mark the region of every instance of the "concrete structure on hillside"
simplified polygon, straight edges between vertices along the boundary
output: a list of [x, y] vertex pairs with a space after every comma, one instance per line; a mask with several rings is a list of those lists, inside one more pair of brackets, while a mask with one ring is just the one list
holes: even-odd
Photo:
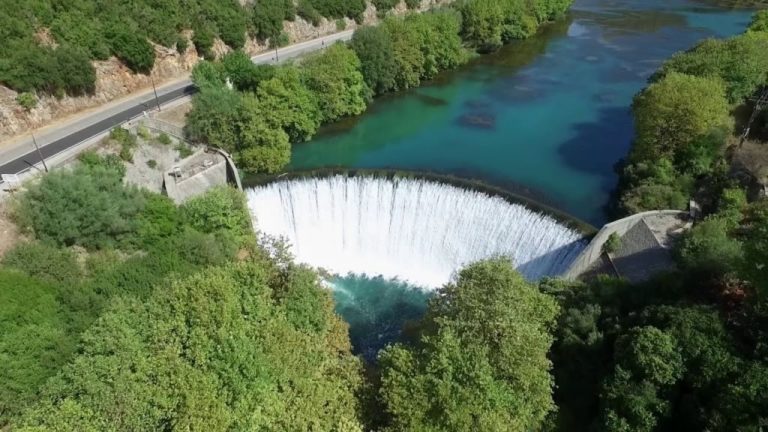
[[[625, 278], [632, 282], [644, 282], [660, 272], [674, 268], [674, 263], [670, 252], [675, 240], [691, 226], [688, 212], [673, 210], [640, 213], [605, 225], [576, 259], [564, 277], [570, 279], [587, 279], [602, 274]], [[616, 250], [609, 252], [604, 252], [604, 245], [614, 233], [620, 237], [620, 244]]]
[[200, 194], [213, 187], [230, 183], [242, 190], [239, 176], [232, 160], [227, 153], [217, 149], [210, 148], [205, 150], [200, 150], [182, 161], [172, 169], [164, 173], [163, 186], [163, 192], [177, 204], [181, 204], [193, 197]]

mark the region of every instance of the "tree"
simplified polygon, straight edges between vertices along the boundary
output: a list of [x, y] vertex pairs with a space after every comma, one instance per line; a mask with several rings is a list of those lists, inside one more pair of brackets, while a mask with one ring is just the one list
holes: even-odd
[[316, 132], [320, 124], [320, 113], [316, 97], [302, 82], [299, 70], [291, 66], [286, 66], [276, 70], [274, 77], [260, 83], [256, 95], [261, 108], [272, 124], [286, 132], [291, 142], [303, 142], [309, 140]]
[[24, 408], [36, 399], [38, 388], [59, 368], [76, 346], [76, 340], [67, 333], [69, 323], [64, 309], [57, 300], [51, 285], [24, 275], [20, 272], [0, 268], [0, 302], [3, 306], [0, 310], [0, 330], [4, 336], [0, 340], [0, 375], [4, 384], [0, 387], [0, 425], [4, 426], [21, 414]]
[[208, 191], [204, 194], [189, 200], [181, 209], [182, 215], [188, 224], [199, 231], [205, 233], [219, 233], [226, 232], [240, 238], [245, 238], [252, 235], [252, 225], [243, 195], [238, 191], [228, 186], [219, 186]]
[[[60, 374], [48, 383], [38, 404], [27, 412], [22, 424], [31, 427], [60, 427], [64, 430], [218, 430], [362, 430], [357, 414], [358, 405], [354, 396], [361, 383], [360, 363], [349, 351], [349, 344], [335, 345], [332, 341], [346, 338], [344, 327], [333, 313], [328, 292], [319, 286], [316, 277], [301, 276], [306, 270], [291, 264], [277, 268], [274, 262], [267, 260], [214, 269], [173, 281], [145, 302], [118, 300], [84, 336], [82, 352]], [[295, 303], [291, 297], [274, 298], [274, 292], [294, 289], [311, 290], [325, 300], [317, 303]], [[320, 317], [323, 326], [308, 328], [289, 318], [294, 313], [308, 313]], [[279, 272], [283, 278], [272, 277]]]
[[744, 272], [746, 276], [753, 283], [764, 301], [768, 292], [768, 260], [768, 204], [764, 200], [753, 204], [748, 211], [745, 225], [744, 242], [744, 253], [745, 259]]
[[424, 73], [424, 66], [425, 62], [424, 55], [420, 48], [418, 36], [413, 28], [407, 25], [404, 20], [394, 17], [388, 17], [380, 26], [389, 33], [393, 46], [393, 55], [397, 68], [395, 76], [396, 90], [402, 90], [418, 86]]
[[273, 174], [279, 171], [290, 162], [290, 142], [288, 134], [281, 128], [278, 122], [266, 108], [261, 101], [252, 95], [247, 94], [243, 97], [236, 121], [236, 126], [239, 133], [239, 145], [237, 155], [240, 167], [251, 172]]
[[192, 108], [187, 115], [187, 122], [185, 126], [185, 133], [191, 140], [224, 149], [229, 152], [233, 152], [239, 147], [238, 134], [235, 123], [241, 103], [241, 96], [237, 93], [224, 88], [218, 88], [203, 86], [201, 90], [193, 99]]
[[323, 53], [308, 58], [303, 64], [302, 78], [308, 89], [315, 93], [320, 107], [320, 114], [323, 122], [333, 121], [346, 116], [360, 115], [365, 109], [369, 91], [366, 85], [362, 74], [360, 61], [351, 49], [342, 44], [336, 44], [326, 49]]
[[768, 32], [768, 11], [763, 10], [755, 13], [755, 14], [749, 27], [749, 31], [756, 32]]
[[725, 96], [725, 87], [721, 80], [691, 76], [671, 72], [660, 81], [651, 85], [636, 97], [633, 106], [635, 125], [638, 137], [631, 156], [632, 160], [653, 160], [662, 157], [671, 157], [697, 139], [715, 130], [730, 128], [729, 106]]
[[397, 345], [380, 353], [382, 373], [381, 398], [390, 417], [391, 430], [529, 430], [538, 428], [549, 411], [554, 408], [551, 395], [553, 382], [549, 372], [551, 364], [546, 355], [554, 338], [550, 335], [558, 309], [553, 299], [541, 293], [514, 270], [507, 259], [494, 259], [473, 264], [462, 270], [454, 283], [446, 285], [430, 303], [419, 344], [415, 349]]
[[681, 262], [685, 268], [716, 275], [720, 275], [734, 270], [741, 262], [743, 254], [741, 243], [729, 235], [733, 227], [728, 219], [720, 217], [711, 217], [699, 223], [690, 231], [685, 236], [679, 247], [679, 254]]
[[121, 176], [112, 169], [100, 167], [81, 167], [72, 172], [57, 171], [43, 177], [40, 182], [31, 186], [21, 198], [16, 213], [17, 219], [22, 226], [34, 233], [38, 239], [66, 246], [79, 245], [89, 249], [96, 249], [129, 244], [135, 240], [137, 225], [136, 218], [143, 208], [145, 202], [143, 196], [137, 189], [123, 186]]
[[351, 46], [361, 62], [361, 69], [367, 85], [378, 95], [390, 91], [396, 87], [396, 81], [397, 65], [394, 55], [393, 43], [389, 33], [381, 26], [364, 26], [355, 31], [351, 42]]
[[155, 59], [154, 49], [147, 39], [141, 35], [126, 28], [121, 27], [111, 30], [109, 34], [110, 45], [112, 53], [122, 61], [134, 72], [147, 74], [151, 72]]
[[246, 91], [255, 92], [258, 87], [260, 82], [270, 79], [274, 76], [274, 67], [267, 65], [255, 65], [247, 54], [241, 51], [234, 51], [222, 57], [222, 65], [224, 73], [230, 80], [232, 84], [237, 90], [245, 92]]

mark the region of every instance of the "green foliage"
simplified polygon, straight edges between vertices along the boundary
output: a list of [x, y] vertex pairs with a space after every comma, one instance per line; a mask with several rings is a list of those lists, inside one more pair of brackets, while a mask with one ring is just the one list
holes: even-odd
[[90, 167], [83, 166], [71, 172], [63, 171], [53, 172], [41, 179], [39, 183], [31, 185], [21, 198], [16, 213], [17, 219], [21, 226], [33, 233], [39, 239], [66, 246], [77, 245], [92, 249], [124, 245], [133, 239], [137, 226], [135, 218], [143, 209], [145, 201], [139, 190], [124, 187], [119, 172], [103, 166]]
[[617, 252], [621, 247], [622, 243], [621, 238], [618, 234], [614, 232], [608, 237], [602, 246], [602, 251], [609, 254]]
[[112, 53], [122, 61], [134, 72], [147, 74], [151, 71], [154, 64], [155, 57], [153, 48], [146, 38], [127, 29], [116, 29], [114, 33], [110, 33], [108, 37]]
[[382, 352], [379, 358], [382, 371], [381, 397], [391, 425], [389, 430], [431, 430], [460, 431], [483, 430], [534, 430], [539, 428], [548, 412], [554, 409], [551, 394], [553, 385], [547, 353], [553, 340], [550, 333], [558, 308], [552, 298], [542, 294], [515, 271], [507, 260], [497, 259], [472, 264], [460, 272], [455, 283], [445, 286], [430, 303], [424, 329], [418, 347], [410, 348], [397, 345]]
[[2, 265], [21, 270], [26, 274], [40, 280], [63, 284], [76, 282], [82, 275], [81, 269], [74, 254], [70, 250], [57, 248], [50, 245], [38, 242], [22, 243], [10, 251], [3, 258]]
[[221, 64], [224, 76], [229, 79], [232, 84], [237, 90], [255, 92], [258, 87], [260, 82], [270, 79], [274, 76], [274, 67], [267, 65], [255, 65], [247, 55], [241, 51], [236, 51], [223, 56]]
[[309, 0], [309, 2], [315, 10], [319, 12], [322, 16], [330, 18], [342, 18], [346, 17], [354, 19], [359, 22], [362, 18], [362, 15], [366, 8], [366, 4], [365, 0]]
[[633, 106], [636, 131], [638, 138], [632, 152], [632, 159], [637, 160], [652, 160], [661, 157], [671, 157], [695, 140], [717, 129], [730, 129], [729, 105], [725, 97], [725, 88], [722, 82], [716, 79], [702, 78], [671, 72], [660, 81], [651, 85], [636, 97]]
[[95, 88], [95, 71], [87, 56], [82, 50], [66, 46], [62, 46], [56, 49], [36, 45], [32, 42], [21, 41], [8, 43], [7, 50], [0, 49], [0, 56], [5, 57], [0, 63], [0, 81], [11, 88], [23, 92], [30, 92], [35, 91], [60, 96], [67, 94], [78, 96], [92, 93]]
[[[185, 132], [190, 139], [196, 142], [221, 148], [231, 153], [237, 149], [238, 135], [234, 122], [241, 103], [241, 96], [237, 93], [221, 87], [216, 88], [198, 84], [201, 90], [193, 99], [192, 109], [187, 115], [187, 122], [185, 128]], [[199, 78], [194, 82], [201, 82]]]
[[361, 66], [360, 61], [352, 50], [341, 44], [335, 44], [324, 51], [307, 59], [303, 64], [302, 72], [304, 81], [308, 89], [316, 95], [320, 108], [321, 120], [325, 122], [348, 116], [359, 115], [365, 110], [368, 90], [360, 70]]
[[376, 8], [379, 13], [386, 12], [395, 7], [399, 2], [399, 0], [372, 0], [372, 3]]
[[396, 75], [398, 66], [394, 57], [394, 48], [392, 39], [383, 26], [366, 26], [355, 31], [350, 45], [360, 60], [362, 72], [368, 87], [377, 94], [381, 94], [396, 88]]
[[183, 216], [174, 203], [167, 197], [156, 194], [145, 193], [145, 205], [138, 217], [137, 235], [139, 245], [145, 249], [150, 249], [154, 247], [162, 241], [175, 236], [181, 232], [183, 227]]
[[320, 115], [317, 97], [304, 84], [301, 80], [300, 71], [294, 67], [288, 66], [275, 70], [274, 77], [260, 83], [256, 92], [260, 108], [264, 113], [269, 123], [285, 131], [291, 142], [301, 142], [309, 140], [316, 132], [320, 124]]
[[4, 384], [0, 387], [0, 425], [4, 426], [9, 421], [19, 416], [24, 408], [37, 398], [36, 391], [62, 364], [69, 354], [74, 351], [76, 341], [67, 335], [68, 322], [66, 312], [58, 302], [50, 285], [16, 271], [0, 269], [0, 331], [3, 336], [0, 340], [0, 375]]
[[221, 186], [212, 189], [205, 193], [186, 202], [182, 208], [182, 214], [186, 223], [203, 233], [215, 233], [225, 231], [239, 238], [245, 238], [252, 237], [251, 221], [243, 195], [237, 190], [227, 186]]
[[34, 94], [27, 92], [22, 92], [17, 95], [16, 101], [24, 110], [29, 111], [36, 107], [38, 103], [38, 99]]
[[768, 60], [764, 54], [768, 49], [768, 33], [753, 32], [723, 40], [710, 39], [703, 42], [690, 51], [676, 55], [666, 62], [656, 78], [675, 72], [701, 77], [720, 78], [726, 83], [728, 100], [732, 103], [740, 103], [747, 97], [751, 96], [758, 87], [768, 83]]
[[456, 7], [462, 16], [462, 33], [464, 40], [479, 49], [485, 51], [489, 51], [497, 49], [503, 44], [515, 39], [522, 39], [532, 36], [536, 31], [541, 23], [554, 19], [565, 13], [570, 5], [571, 0], [536, 0], [528, 2], [523, 2], [515, 0], [462, 0], [457, 3]]
[[291, 0], [260, 0], [252, 10], [252, 24], [255, 31], [255, 35], [262, 40], [266, 40], [277, 36], [283, 32], [283, 20], [292, 20], [296, 13], [296, 10]]
[[749, 31], [756, 32], [768, 32], [768, 11], [763, 10], [755, 13], [755, 14], [749, 27]]
[[197, 51], [198, 55], [206, 59], [213, 59], [214, 55], [212, 51], [215, 35], [207, 26], [200, 26], [195, 29], [192, 39], [192, 41]]
[[413, 10], [413, 9], [417, 9], [421, 4], [421, 0], [405, 0], [405, 1], [407, 8]]
[[157, 137], [157, 142], [158, 142], [163, 145], [170, 145], [172, 142], [170, 136], [164, 132], [161, 132]]
[[[313, 280], [294, 277], [295, 267], [289, 266], [285, 270], [271, 269], [270, 263], [252, 263], [211, 270], [195, 276], [176, 280], [154, 294], [147, 302], [119, 301], [84, 335], [83, 350], [72, 363], [47, 384], [40, 402], [26, 414], [23, 424], [27, 426], [74, 428], [81, 430], [130, 429], [155, 430], [170, 426], [170, 430], [361, 430], [354, 393], [361, 385], [360, 363], [349, 352], [349, 344], [336, 345], [334, 341], [347, 339], [343, 327], [333, 313], [329, 301], [310, 304], [295, 303], [288, 298], [275, 302], [272, 293], [298, 288], [297, 284], [312, 283], [301, 290], [315, 290], [319, 295], [330, 296]], [[310, 331], [292, 323], [288, 309], [323, 316], [323, 331]], [[271, 276], [275, 271], [284, 272], [283, 284]]]
[[299, 0], [297, 8], [297, 14], [305, 20], [309, 22], [314, 26], [318, 26], [320, 24], [322, 17], [320, 13], [315, 9], [310, 0]]
[[768, 261], [768, 203], [764, 200], [752, 205], [747, 212], [747, 217], [744, 226], [745, 230], [744, 239], [744, 252], [745, 256], [744, 271], [745, 277], [754, 284], [758, 291], [759, 295], [764, 299], [768, 296], [768, 266], [765, 265]]
[[711, 217], [696, 225], [692, 230], [687, 233], [680, 246], [679, 254], [681, 262], [685, 267], [698, 270], [714, 272], [720, 274], [733, 270], [739, 263], [743, 254], [740, 242], [729, 236], [731, 225], [727, 219], [719, 217]]
[[102, 156], [93, 151], [87, 151], [82, 153], [78, 157], [78, 159], [82, 165], [88, 168], [94, 168], [101, 167], [111, 172], [115, 172], [118, 177], [122, 179], [126, 172], [126, 168], [119, 156], [111, 154]]

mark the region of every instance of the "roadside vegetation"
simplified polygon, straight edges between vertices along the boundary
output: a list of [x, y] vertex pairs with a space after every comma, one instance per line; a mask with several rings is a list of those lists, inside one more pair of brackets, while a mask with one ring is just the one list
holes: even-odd
[[[728, 57], [731, 44], [763, 43], [761, 13], [744, 41], [710, 41], [669, 61], [634, 103], [639, 135], [626, 172], [662, 172], [625, 184], [625, 196], [652, 196], [653, 187], [679, 188], [679, 182], [659, 182], [689, 176], [691, 188], [708, 190], [704, 219], [684, 237], [674, 252], [678, 268], [640, 285], [606, 277], [580, 283], [549, 279], [534, 283], [524, 280], [506, 259], [491, 259], [468, 265], [434, 295], [422, 320], [409, 327], [402, 342], [384, 349], [372, 366], [352, 354], [346, 325], [334, 312], [333, 299], [314, 270], [294, 263], [284, 244], [255, 233], [243, 194], [228, 187], [216, 188], [179, 206], [163, 196], [124, 184], [125, 166], [119, 156], [86, 155], [73, 169], [55, 171], [30, 184], [13, 201], [12, 215], [28, 240], [2, 256], [0, 269], [0, 429], [18, 431], [288, 431], [606, 431], [759, 431], [765, 425], [768, 401], [768, 203], [751, 196], [722, 169], [727, 160], [723, 141], [738, 120], [732, 113], [764, 80], [756, 70], [768, 71], [761, 60]], [[380, 28], [361, 30], [350, 45], [335, 45], [296, 66], [256, 67], [241, 52], [195, 68], [194, 78], [201, 91], [190, 114], [189, 134], [234, 151], [241, 162], [257, 172], [274, 172], [287, 162], [291, 143], [308, 139], [322, 123], [364, 111], [370, 96], [410, 87], [465, 58], [464, 42], [435, 43], [464, 35], [453, 10], [387, 20]], [[623, 201], [649, 210], [675, 201], [662, 198]], [[716, 62], [701, 54], [707, 44], [717, 47]], [[484, 14], [506, 5], [478, 1]], [[391, 58], [377, 58], [377, 48], [391, 44]], [[115, 140], [131, 140], [116, 132]]]
[[[503, 43], [531, 36], [543, 24], [563, 15], [571, 2], [560, 0], [538, 0], [524, 4], [514, 1], [504, 1], [492, 6], [485, 0], [459, 1], [453, 6], [419, 14], [414, 12], [403, 17], [388, 16], [376, 27], [365, 26], [357, 30], [349, 44], [336, 44], [295, 64], [280, 66], [254, 65], [242, 51], [231, 52], [217, 62], [201, 62], [193, 72], [193, 80], [200, 90], [193, 100], [193, 107], [187, 118], [187, 134], [193, 140], [220, 147], [235, 155], [240, 167], [249, 172], [270, 174], [278, 172], [289, 162], [291, 145], [308, 140], [316, 133], [320, 125], [363, 113], [374, 96], [419, 86], [424, 81], [432, 79], [442, 71], [453, 69], [465, 63], [475, 49], [486, 51], [500, 47]], [[392, 7], [387, 3], [381, 7]]]

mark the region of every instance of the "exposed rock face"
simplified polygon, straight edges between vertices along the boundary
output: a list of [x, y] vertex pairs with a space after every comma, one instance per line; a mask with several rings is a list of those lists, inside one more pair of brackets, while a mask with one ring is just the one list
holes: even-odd
[[[37, 106], [28, 113], [16, 102], [17, 92], [0, 85], [0, 141], [9, 140], [30, 130], [48, 125], [55, 121], [77, 113], [115, 100], [151, 86], [150, 75], [134, 74], [114, 57], [107, 61], [93, 61], [97, 77], [95, 93], [89, 96], [56, 98], [52, 96], [40, 96]], [[184, 54], [179, 54], [175, 49], [155, 45], [156, 59], [151, 75], [156, 85], [184, 77], [200, 59], [192, 43]], [[337, 32], [336, 20], [325, 19], [316, 27], [297, 16], [295, 22], [284, 22], [284, 28], [289, 37], [290, 43], [296, 43]], [[265, 43], [248, 37], [244, 49], [248, 54], [253, 55], [263, 52], [269, 48]], [[375, 7], [368, 3], [364, 16], [364, 24], [375, 24], [379, 21]], [[452, 0], [422, 0], [421, 11], [449, 3]], [[219, 40], [215, 40], [213, 51], [217, 56], [225, 55], [231, 49]], [[51, 45], [56, 43], [47, 31], [42, 31], [36, 36], [40, 42]], [[394, 14], [403, 14], [408, 10], [402, 0], [394, 10]], [[347, 29], [355, 29], [357, 25], [354, 20], [345, 19]], [[188, 31], [184, 34], [189, 39], [192, 33]], [[244, 0], [240, 3], [248, 3]]]

